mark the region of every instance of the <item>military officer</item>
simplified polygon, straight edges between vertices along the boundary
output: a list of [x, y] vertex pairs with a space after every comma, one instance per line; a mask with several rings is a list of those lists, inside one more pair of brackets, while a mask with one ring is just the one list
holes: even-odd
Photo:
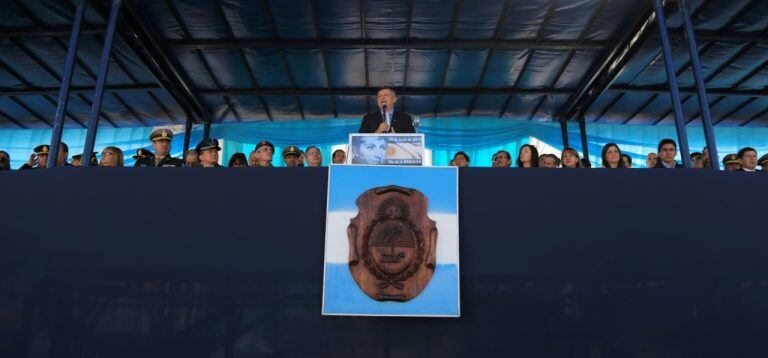
[[45, 169], [47, 165], [47, 161], [49, 153], [49, 145], [37, 145], [33, 150], [33, 154], [30, 155], [29, 161], [19, 168], [19, 170], [38, 169]]
[[170, 148], [173, 137], [173, 132], [170, 130], [165, 128], [161, 128], [153, 131], [150, 135], [150, 139], [155, 152], [154, 157], [147, 157], [136, 160], [135, 167], [182, 167], [184, 164], [184, 160], [177, 158], [170, 157]]
[[[47, 162], [49, 154], [49, 145], [43, 144], [34, 148], [34, 153], [30, 157], [28, 162], [18, 169], [20, 170], [35, 169], [43, 169], [47, 168]], [[57, 167], [66, 166], [73, 166], [66, 161], [68, 157], [68, 147], [65, 142], [61, 142], [57, 159], [56, 164]]]
[[195, 149], [198, 154], [199, 159], [202, 167], [222, 167], [218, 164], [219, 158], [219, 153], [218, 153], [221, 149], [219, 145], [218, 140], [209, 138], [203, 140], [197, 145]]
[[731, 172], [735, 171], [739, 171], [741, 169], [740, 164], [741, 164], [737, 154], [733, 153], [725, 156], [722, 161], [725, 168], [725, 171]]
[[258, 143], [253, 151], [249, 154], [249, 167], [273, 167], [272, 163], [274, 154], [274, 145], [270, 142], [265, 140]]
[[301, 155], [301, 152], [298, 147], [292, 145], [285, 148], [282, 153], [283, 159], [285, 163], [286, 167], [298, 167], [300, 163], [299, 164], [299, 159]]
[[758, 164], [762, 167], [762, 171], [768, 172], [768, 154], [764, 154], [758, 161]]

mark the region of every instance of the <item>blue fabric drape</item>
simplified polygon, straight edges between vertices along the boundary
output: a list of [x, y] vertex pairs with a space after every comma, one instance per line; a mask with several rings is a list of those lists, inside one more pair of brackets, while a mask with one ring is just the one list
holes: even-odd
[[[502, 148], [509, 151], [515, 160], [519, 147], [533, 137], [550, 145], [558, 150], [562, 149], [561, 127], [557, 123], [502, 119], [491, 117], [446, 118], [423, 119], [418, 131], [425, 134], [427, 147], [433, 151], [433, 165], [446, 165], [456, 151], [463, 150], [471, 156], [473, 166], [490, 166], [491, 155]], [[346, 144], [349, 133], [355, 133], [359, 127], [360, 119], [331, 119], [298, 121], [234, 123], [212, 125], [211, 136], [225, 141], [222, 157], [225, 163], [234, 152], [242, 152], [247, 155], [260, 140], [270, 140], [276, 147], [275, 165], [283, 165], [279, 153], [285, 146], [296, 145], [303, 149], [311, 145], [320, 146], [326, 166], [330, 161], [330, 149], [332, 145]], [[600, 150], [605, 143], [614, 142], [633, 158], [634, 166], [644, 166], [645, 155], [656, 150], [657, 142], [663, 138], [677, 139], [674, 126], [648, 126], [605, 124], [587, 124], [587, 136], [591, 160], [595, 166], [600, 164]], [[740, 148], [747, 146], [755, 147], [760, 155], [768, 152], [768, 128], [715, 127], [720, 156], [735, 152]], [[28, 158], [34, 146], [50, 141], [50, 130], [0, 130], [0, 149], [10, 152], [13, 169], [20, 167]], [[99, 130], [95, 150], [100, 151], [104, 146], [113, 145], [122, 148], [126, 155], [126, 165], [132, 165], [133, 161], [130, 157], [138, 147], [150, 148], [148, 137], [153, 127], [134, 128], [107, 128]], [[70, 155], [81, 153], [85, 136], [85, 129], [66, 129], [62, 140], [70, 146]], [[691, 151], [700, 151], [705, 144], [702, 127], [689, 125], [688, 132]], [[171, 128], [177, 136], [172, 145], [172, 155], [181, 157], [184, 126], [175, 126]], [[571, 124], [568, 133], [571, 145], [583, 153], [577, 125]], [[192, 130], [191, 148], [199, 141], [202, 135], [202, 128], [198, 126]]]

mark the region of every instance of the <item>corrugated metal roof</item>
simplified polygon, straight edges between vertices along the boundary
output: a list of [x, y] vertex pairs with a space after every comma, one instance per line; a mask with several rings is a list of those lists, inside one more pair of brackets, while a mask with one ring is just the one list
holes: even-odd
[[[122, 127], [182, 123], [189, 116], [209, 116], [215, 122], [307, 119], [337, 117], [358, 117], [372, 108], [376, 87], [388, 86], [398, 88], [402, 110], [421, 116], [495, 116], [547, 121], [555, 118], [631, 29], [630, 22], [649, 13], [648, 5], [641, 1], [609, 0], [389, 0], [125, 0], [114, 48], [100, 125]], [[768, 70], [768, 2], [753, 0], [702, 0], [691, 4], [714, 121], [719, 125], [766, 126]], [[0, 128], [47, 128], [53, 119], [74, 8], [73, 0], [58, 1], [8, 0], [0, 18]], [[638, 124], [670, 124], [673, 120], [658, 36], [654, 31], [637, 49], [605, 91], [589, 107], [585, 114], [587, 121]], [[88, 8], [75, 71], [66, 127], [82, 127], [87, 121], [103, 39], [105, 3], [93, 0]], [[700, 121], [688, 53], [680, 32], [680, 17], [672, 14], [667, 22], [673, 27], [674, 53], [688, 122]], [[160, 72], [148, 65], [160, 54], [169, 67]], [[169, 80], [189, 89], [183, 94], [169, 91]], [[154, 47], [141, 36], [133, 36], [138, 30], [154, 40]]]

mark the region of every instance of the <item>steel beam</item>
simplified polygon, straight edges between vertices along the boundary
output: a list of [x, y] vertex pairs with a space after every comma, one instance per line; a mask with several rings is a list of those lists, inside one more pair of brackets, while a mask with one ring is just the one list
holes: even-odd
[[435, 40], [413, 39], [407, 41], [403, 39], [320, 39], [316, 40], [270, 39], [220, 39], [168, 40], [167, 44], [172, 47], [182, 49], [297, 49], [430, 49], [473, 50], [492, 49], [502, 50], [509, 49], [602, 50], [611, 44], [606, 41], [564, 41], [508, 40], [500, 39], [499, 41], [487, 40]]
[[[5, 28], [0, 31], [0, 38], [19, 37], [59, 37], [66, 36], [71, 34], [71, 26], [51, 26], [46, 28], [38, 27], [27, 27]], [[82, 34], [90, 34], [94, 35], [103, 34], [106, 29], [105, 27], [86, 25], [82, 25], [80, 32]]]
[[[117, 18], [122, 4], [122, 0], [112, 0], [111, 2], [107, 28], [105, 35], [98, 73], [95, 93], [89, 117], [88, 124], [83, 152], [81, 166], [86, 167], [91, 165], [90, 160], [85, 158], [90, 158], [93, 151], [98, 127], [99, 118], [103, 103], [104, 89], [107, 79], [113, 41], [117, 24]], [[130, 107], [126, 107], [130, 110]]]
[[629, 26], [627, 31], [613, 45], [604, 58], [591, 69], [590, 73], [578, 88], [575, 95], [570, 97], [566, 103], [558, 110], [556, 117], [561, 120], [567, 120], [575, 115], [580, 116], [587, 111], [597, 98], [603, 94], [613, 83], [621, 70], [652, 32], [652, 23], [656, 17], [651, 6], [645, 1], [640, 1], [634, 16], [629, 17], [636, 20]]
[[583, 158], [585, 158], [589, 161], [589, 153], [587, 136], [586, 131], [586, 122], [585, 117], [582, 116], [578, 118], [578, 119], [580, 135], [582, 146]]
[[[133, 2], [127, 1], [124, 6], [121, 16], [121, 38], [140, 59], [146, 68], [150, 71], [161, 87], [169, 93], [184, 111], [193, 114], [193, 119], [208, 120], [212, 117], [209, 111], [198, 98], [195, 89], [184, 75], [180, 68], [166, 52], [166, 46], [157, 40], [153, 31], [140, 17], [134, 7]], [[132, 36], [124, 36], [123, 33], [130, 33]]]
[[654, 9], [657, 16], [657, 23], [660, 35], [665, 68], [670, 91], [671, 100], [674, 108], [675, 122], [678, 139], [678, 143], [684, 167], [689, 168], [691, 167], [687, 133], [685, 125], [685, 119], [680, 98], [679, 86], [676, 75], [674, 60], [672, 54], [671, 43], [668, 34], [665, 11], [662, 0], [652, 0], [654, 5]]
[[57, 103], [57, 109], [55, 114], [47, 164], [47, 168], [55, 168], [64, 125], [64, 118], [67, 112], [67, 108], [69, 97], [69, 89], [71, 84], [80, 36], [80, 30], [85, 10], [85, 4], [80, 2], [77, 6], [75, 11], [65, 65], [61, 82], [61, 86]]
[[[707, 91], [708, 95], [713, 96], [725, 96], [748, 97], [764, 97], [768, 96], [768, 89], [754, 90], [743, 90], [714, 88], [708, 88]], [[617, 92], [640, 93], [664, 94], [669, 92], [669, 88], [664, 86], [623, 86], [614, 86], [607, 90], [610, 91]], [[696, 87], [682, 87], [678, 89], [681, 94], [690, 95], [696, 95], [697, 91]]]
[[[335, 95], [344, 96], [375, 95], [374, 90], [361, 87], [324, 88], [252, 88], [204, 89], [197, 91], [202, 94], [254, 95]], [[443, 89], [418, 87], [398, 87], [394, 89], [406, 95], [437, 95], [441, 93], [451, 95], [567, 95], [577, 93], [573, 90], [553, 88], [532, 89], [520, 88], [447, 88]], [[0, 87], [0, 96], [47, 95], [57, 95], [61, 88], [53, 87], [15, 88], [6, 88]], [[708, 88], [707, 93], [711, 96], [744, 97], [768, 97], [768, 89], [754, 90], [736, 90], [716, 88]], [[669, 88], [662, 86], [613, 86], [605, 91], [619, 92], [663, 94], [669, 93]], [[143, 92], [162, 89], [158, 84], [138, 84], [136, 85], [115, 85], [104, 87], [106, 93], [136, 91]], [[70, 93], [77, 94], [94, 93], [95, 86], [71, 86]], [[681, 94], [690, 95], [696, 95], [696, 87], [683, 87], [679, 89]]]
[[[45, 95], [58, 94], [61, 88], [53, 87], [43, 87], [21, 88], [8, 88], [0, 87], [0, 96], [31, 95]], [[161, 87], [155, 84], [139, 84], [135, 85], [116, 85], [106, 86], [104, 89], [105, 92], [115, 92], [138, 91], [145, 92], [143, 91], [161, 89]], [[71, 86], [69, 91], [76, 94], [87, 93], [94, 93], [95, 87], [93, 86]]]
[[[193, 123], [191, 119], [192, 118], [187, 118], [185, 125], [185, 129], [183, 145], [183, 154], [186, 155], [186, 153], [189, 149], [191, 136], [192, 125]], [[181, 159], [186, 160], [184, 156], [183, 158]]]
[[[711, 163], [719, 163], [718, 153], [716, 145], [716, 141], [712, 121], [700, 60], [689, 9], [688, 7], [687, 0], [679, 0], [680, 9], [683, 19], [683, 25], [685, 30], [691, 58], [691, 63], [697, 91], [697, 96], [701, 114], [702, 115], [705, 138], [710, 155]], [[711, 165], [712, 170], [719, 171], [719, 165]]]
[[569, 147], [568, 131], [567, 126], [567, 121], [562, 121], [560, 122], [563, 148]]
[[[221, 90], [211, 89], [200, 90], [199, 92], [203, 94], [253, 95], [323, 95], [360, 96], [364, 95], [375, 96], [375, 89], [373, 90], [362, 87], [336, 88], [324, 88], [253, 88], [237, 89], [233, 88]], [[572, 94], [572, 90], [551, 88], [545, 89], [505, 88], [485, 88], [481, 89], [467, 88], [412, 88], [392, 87], [399, 95], [509, 95], [518, 94], [541, 95], [557, 95]]]

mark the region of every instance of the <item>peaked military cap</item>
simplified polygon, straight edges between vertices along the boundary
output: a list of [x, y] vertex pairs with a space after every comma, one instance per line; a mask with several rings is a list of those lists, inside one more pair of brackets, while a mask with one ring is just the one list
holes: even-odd
[[[82, 153], [78, 154], [76, 154], [72, 156], [72, 159], [75, 160], [80, 160], [82, 157]], [[97, 155], [98, 154], [97, 152], [93, 152], [92, 155], [92, 157]]]
[[264, 140], [263, 140], [256, 145], [255, 150], [257, 150], [262, 147], [265, 146], [271, 147], [274, 153], [274, 146], [271, 142]]
[[154, 154], [150, 151], [146, 149], [142, 148], [138, 148], [140, 149], [137, 149], [136, 154], [131, 157], [136, 160], [144, 158], [153, 158]]
[[211, 149], [222, 150], [220, 149], [218, 140], [209, 138], [208, 139], [204, 139], [199, 143], [198, 144], [195, 149], [198, 153], [205, 150]]
[[738, 159], [737, 154], [731, 153], [732, 154], [727, 154], [723, 159], [723, 163], [724, 165], [733, 164], [740, 164], [740, 160]]
[[49, 154], [49, 145], [39, 145], [34, 148], [34, 153], [38, 155], [45, 154]]
[[171, 141], [173, 138], [173, 132], [170, 130], [166, 128], [160, 128], [151, 132], [150, 137], [150, 141], [154, 142], [158, 140], [166, 140]]
[[300, 150], [298, 147], [292, 145], [285, 148], [282, 153], [283, 158], [284, 158], [288, 155], [293, 155], [300, 156], [302, 152]]
[[768, 166], [768, 154], [766, 154], [761, 157], [760, 157], [758, 161], [758, 165], [764, 167]]

